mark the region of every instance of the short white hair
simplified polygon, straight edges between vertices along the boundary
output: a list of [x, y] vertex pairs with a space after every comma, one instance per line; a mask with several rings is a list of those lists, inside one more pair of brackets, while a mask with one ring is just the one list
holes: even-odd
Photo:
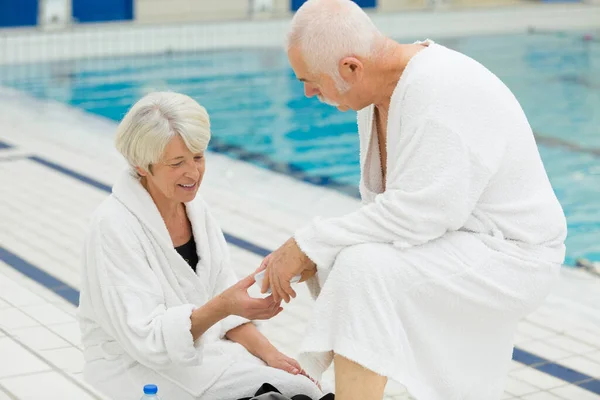
[[366, 13], [355, 3], [350, 0], [307, 0], [297, 11], [292, 20], [286, 43], [287, 52], [294, 46], [299, 46], [309, 70], [314, 73], [325, 73], [333, 78], [340, 91], [347, 91], [347, 85], [339, 74], [339, 61], [348, 56], [371, 57], [374, 53], [376, 44], [383, 36]]
[[162, 156], [169, 141], [178, 134], [192, 153], [200, 153], [206, 150], [211, 137], [209, 116], [205, 108], [187, 95], [173, 92], [154, 92], [146, 95], [134, 104], [122, 120], [117, 129], [115, 144], [117, 149], [124, 157], [134, 171], [137, 166], [149, 171], [152, 165], [158, 162]]

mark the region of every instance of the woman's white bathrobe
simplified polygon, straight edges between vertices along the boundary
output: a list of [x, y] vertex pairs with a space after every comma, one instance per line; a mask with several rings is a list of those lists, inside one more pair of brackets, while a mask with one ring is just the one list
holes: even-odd
[[195, 272], [175, 250], [165, 225], [151, 197], [138, 180], [127, 171], [118, 178], [111, 195], [101, 204], [92, 217], [85, 243], [80, 302], [78, 311], [85, 357], [84, 379], [113, 399], [128, 400], [141, 398], [144, 384], [157, 384], [161, 398], [183, 400], [199, 399], [214, 400], [233, 399], [253, 395], [264, 382], [269, 382], [289, 394], [305, 393], [319, 399], [320, 393], [310, 380], [268, 367], [239, 344], [223, 339], [227, 331], [249, 321], [236, 316], [230, 316], [212, 327], [194, 343], [190, 330], [192, 311], [237, 282], [235, 275], [229, 266], [228, 250], [222, 232], [199, 195], [185, 206], [191, 223], [200, 261]]
[[330, 219], [317, 219], [294, 235], [301, 249], [319, 266], [316, 278], [308, 281], [317, 297], [313, 318], [303, 342], [299, 362], [316, 379], [331, 362], [333, 351], [356, 361], [370, 369], [404, 384], [418, 400], [499, 400], [512, 352], [512, 339], [518, 320], [537, 306], [548, 293], [557, 276], [565, 254], [566, 223], [563, 211], [550, 185], [526, 117], [514, 96], [494, 75], [472, 59], [427, 40], [428, 46], [411, 60], [393, 92], [387, 124], [387, 175], [384, 191], [373, 105], [357, 113], [360, 142], [362, 208], [348, 215]]

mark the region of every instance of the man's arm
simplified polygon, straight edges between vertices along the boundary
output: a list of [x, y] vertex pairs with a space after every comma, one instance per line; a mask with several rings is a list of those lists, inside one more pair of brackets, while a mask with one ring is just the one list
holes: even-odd
[[321, 268], [330, 268], [339, 252], [346, 247], [363, 243], [392, 243], [402, 248], [419, 245], [438, 238], [450, 230], [456, 230], [463, 226], [493, 174], [477, 157], [457, 133], [430, 118], [410, 132], [402, 132], [402, 138], [388, 148], [390, 160], [385, 192], [377, 196], [374, 202], [363, 206], [359, 210], [338, 218], [316, 220], [308, 226], [296, 232], [294, 237], [301, 250]]

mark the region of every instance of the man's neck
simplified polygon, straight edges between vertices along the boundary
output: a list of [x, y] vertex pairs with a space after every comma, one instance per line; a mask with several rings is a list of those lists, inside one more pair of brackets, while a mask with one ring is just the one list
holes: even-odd
[[382, 114], [387, 115], [390, 105], [392, 95], [397, 86], [400, 79], [412, 57], [422, 49], [422, 46], [416, 45], [403, 45], [390, 40], [385, 47], [385, 51], [381, 55], [380, 60], [374, 64], [374, 71], [372, 75], [377, 77], [374, 83], [373, 87], [378, 88], [375, 94], [375, 100], [373, 103]]

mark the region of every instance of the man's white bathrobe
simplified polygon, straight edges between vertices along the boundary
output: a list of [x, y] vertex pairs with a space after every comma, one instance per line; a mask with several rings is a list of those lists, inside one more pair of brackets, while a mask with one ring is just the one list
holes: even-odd
[[198, 194], [192, 202], [186, 204], [186, 210], [191, 223], [200, 261], [196, 273], [176, 251], [164, 223], [151, 197], [136, 178], [128, 170], [118, 178], [111, 195], [101, 204], [92, 217], [85, 243], [80, 302], [78, 311], [85, 357], [84, 379], [114, 400], [129, 400], [141, 398], [144, 384], [157, 384], [162, 398], [182, 400], [202, 399], [211, 400], [233, 399], [253, 395], [263, 383], [268, 382], [290, 395], [305, 393], [319, 399], [321, 394], [310, 380], [268, 367], [239, 344], [223, 339], [227, 331], [249, 321], [236, 316], [230, 316], [212, 327], [194, 343], [190, 330], [192, 311], [236, 283], [237, 279], [229, 266], [228, 250], [222, 232]]
[[493, 74], [472, 59], [427, 40], [427, 46], [411, 60], [393, 92], [387, 124], [387, 177], [384, 189], [373, 105], [357, 113], [360, 142], [362, 208], [348, 215], [331, 219], [317, 219], [294, 235], [300, 247], [318, 266], [316, 278], [309, 282], [317, 299], [314, 315], [302, 345], [299, 360], [310, 375], [317, 378], [332, 361], [332, 350], [374, 371], [404, 384], [418, 400], [499, 400], [513, 349], [512, 339], [518, 320], [537, 306], [549, 292], [558, 275], [565, 253], [566, 224], [564, 214], [549, 182], [526, 117], [514, 96]]

